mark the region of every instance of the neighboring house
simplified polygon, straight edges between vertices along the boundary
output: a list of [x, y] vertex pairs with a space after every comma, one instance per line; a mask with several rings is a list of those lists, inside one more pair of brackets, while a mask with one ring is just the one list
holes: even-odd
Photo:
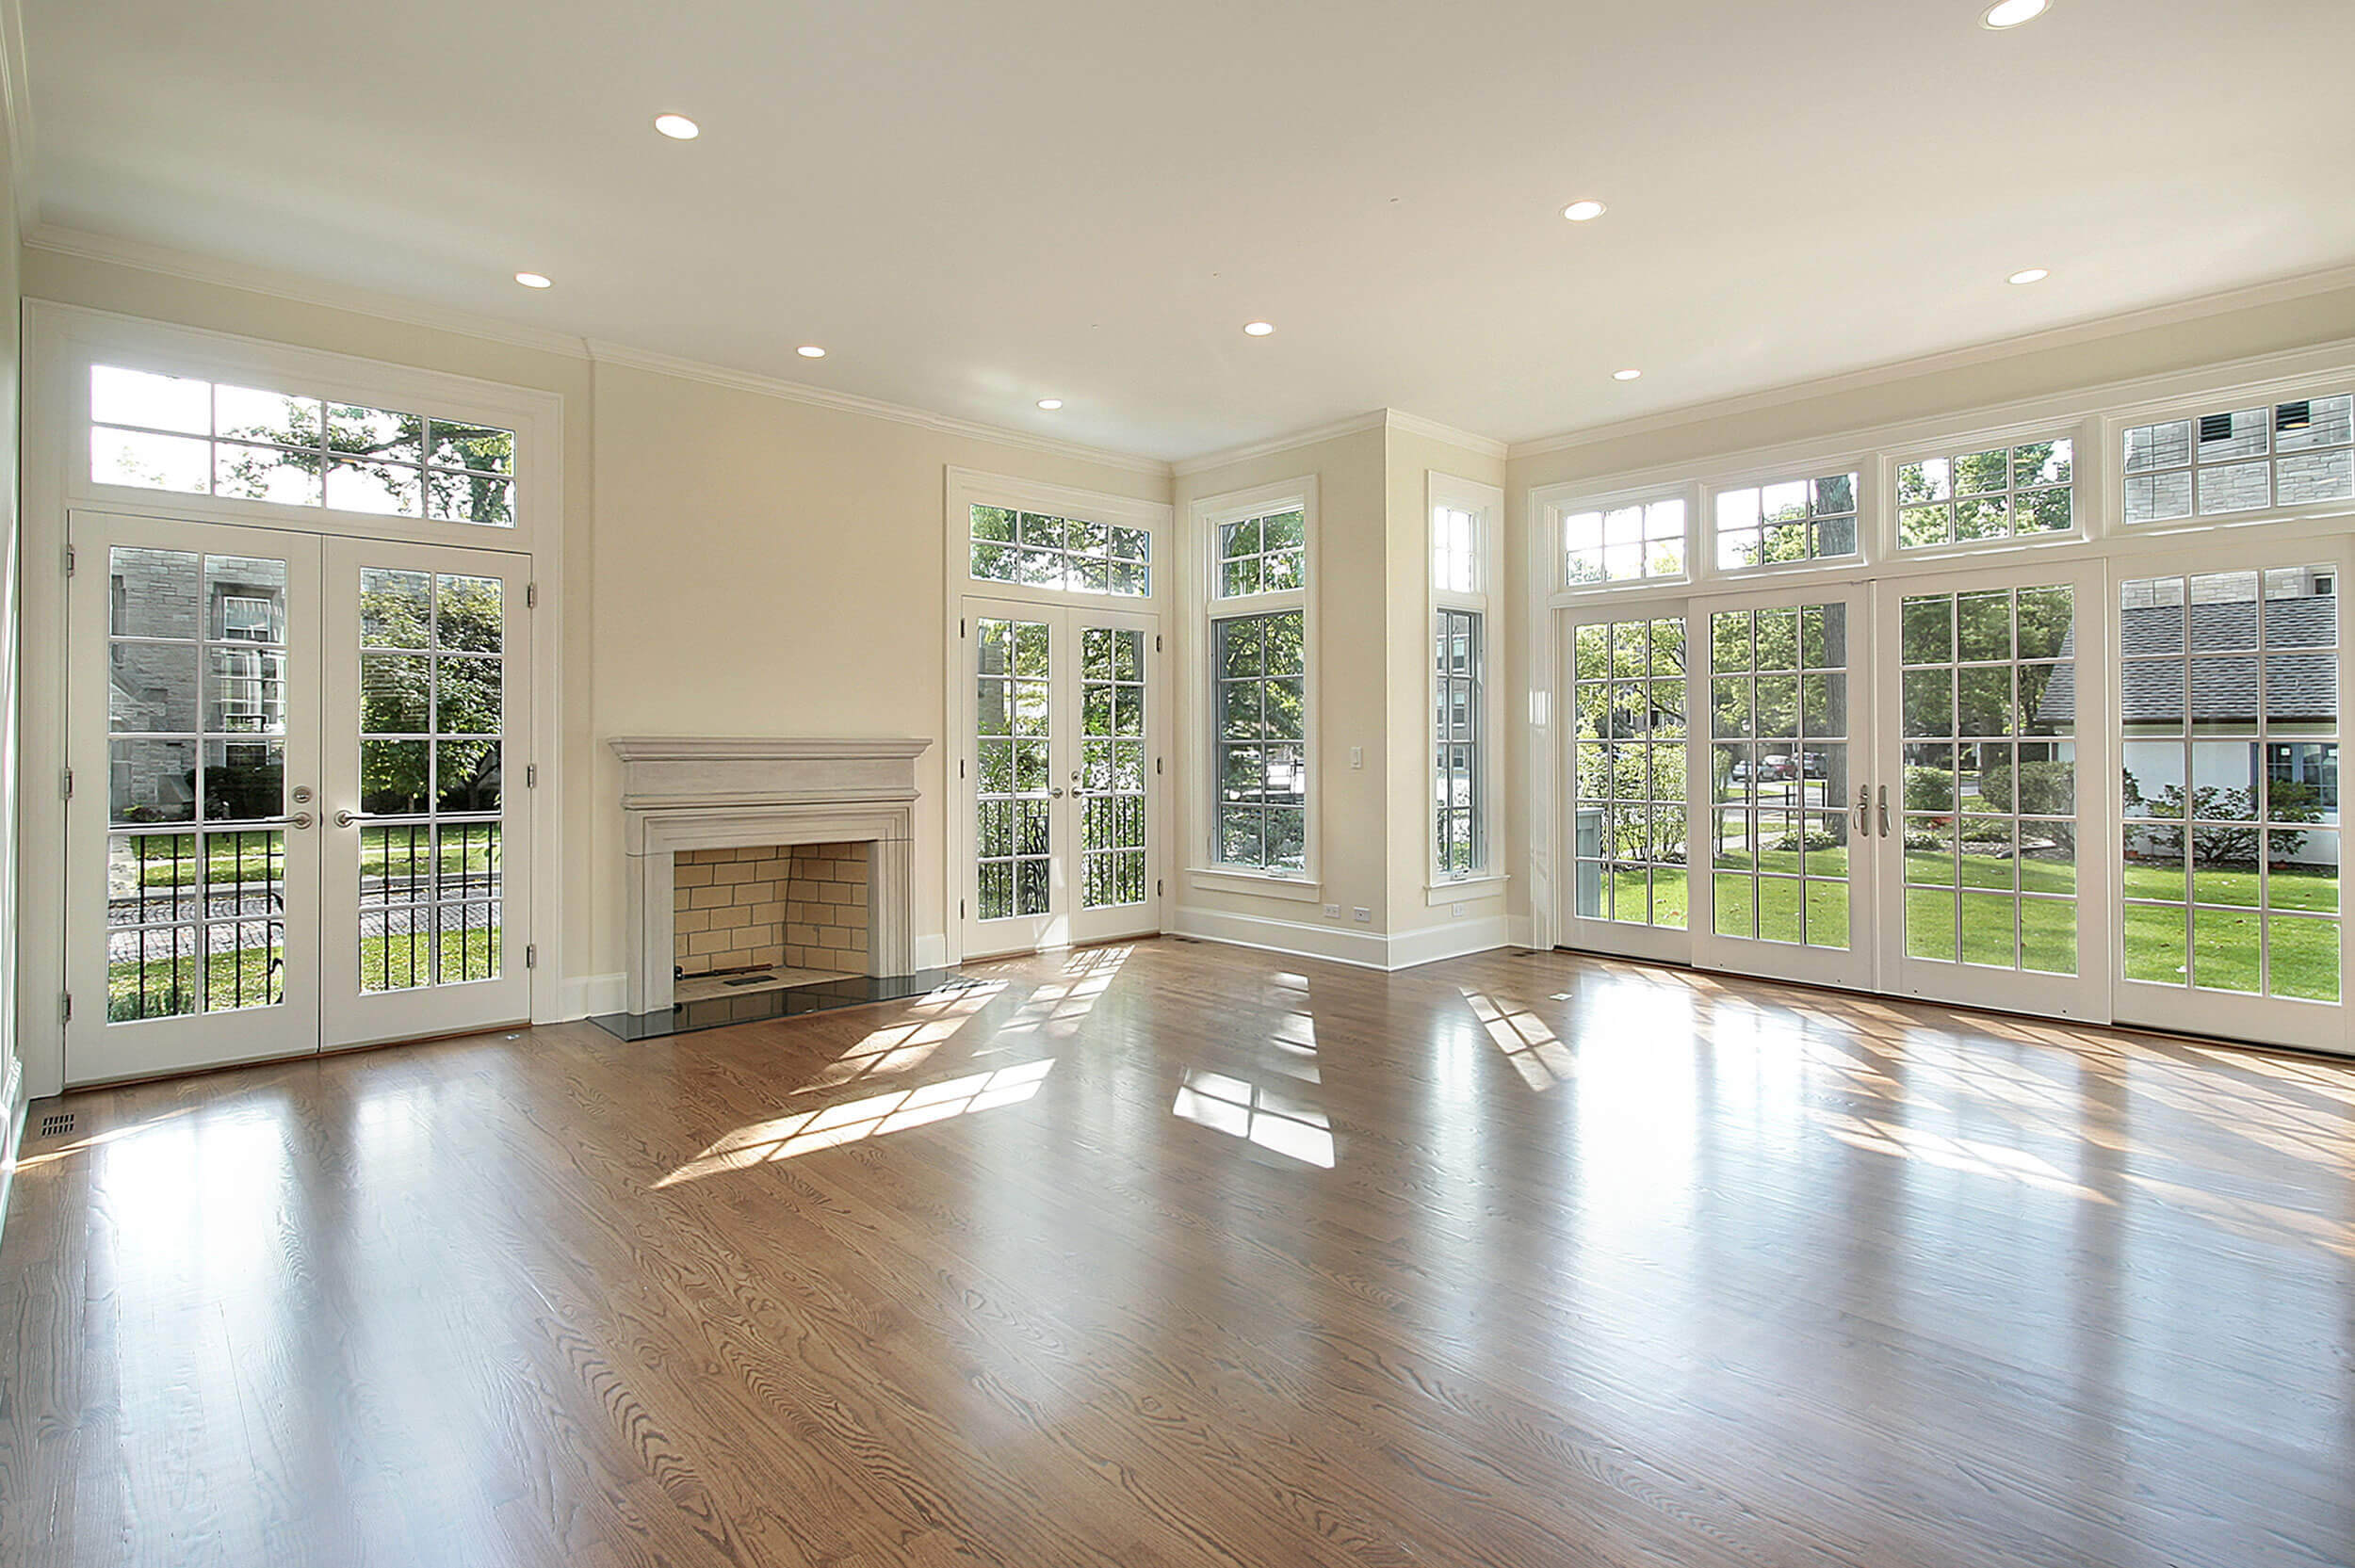
[[[2315, 827], [2338, 826], [2338, 606], [2332, 575], [2311, 572], [2296, 593], [2283, 595], [2278, 583], [2267, 585], [2262, 684], [2257, 641], [2260, 604], [2244, 596], [2192, 603], [2124, 603], [2120, 614], [2121, 769], [2141, 800], [2157, 800], [2169, 787], [2189, 785], [2257, 793], [2265, 781], [2313, 787], [2322, 814]], [[2038, 705], [2038, 720], [2058, 727], [2077, 720], [2073, 661], [2060, 666]], [[2310, 840], [2296, 859], [2336, 863], [2335, 842]]]
[[179, 551], [121, 550], [111, 562], [110, 606], [115, 627], [158, 628], [181, 641], [117, 641], [111, 645], [108, 698], [112, 731], [160, 738], [117, 742], [109, 770], [110, 797], [116, 820], [184, 821], [193, 815], [198, 732], [212, 748], [208, 768], [216, 777], [217, 814], [276, 816], [277, 771], [268, 741], [230, 738], [282, 735], [284, 728], [284, 650], [280, 619], [284, 582], [246, 580], [232, 570], [238, 565], [282, 569], [277, 563], [205, 558], [208, 580], [199, 585], [199, 557]]

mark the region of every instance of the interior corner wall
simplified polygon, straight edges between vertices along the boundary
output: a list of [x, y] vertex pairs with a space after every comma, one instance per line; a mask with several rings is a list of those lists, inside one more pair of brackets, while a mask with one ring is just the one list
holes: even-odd
[[[1697, 407], [1671, 422], [1645, 421], [1509, 461], [1506, 489], [1506, 574], [1517, 606], [1526, 606], [1532, 574], [1553, 571], [1552, 559], [1532, 559], [1528, 496], [1536, 488], [1680, 464], [1704, 469], [1731, 455], [1789, 444], [1836, 440], [1850, 432], [1917, 420], [1930, 419], [2355, 338], [2355, 289], [2349, 287], [2055, 343], [1959, 364], [1843, 382], [1829, 391], [1801, 387], [1765, 402], [1751, 398]], [[1532, 685], [1526, 635], [1514, 638], [1507, 662], [1510, 749], [1506, 823], [1517, 877], [1508, 889], [1508, 907], [1518, 919], [1530, 914], [1528, 866], [1531, 747], [1535, 732], [1527, 720]]]
[[0, 1213], [4, 1210], [21, 1137], [24, 1080], [17, 1033], [17, 907], [20, 767], [20, 622], [19, 409], [21, 402], [21, 252], [17, 211], [5, 131], [0, 129]]
[[[1434, 473], [1502, 488], [1508, 472], [1505, 460], [1392, 424], [1387, 431], [1385, 480], [1388, 526], [1387, 642], [1389, 744], [1387, 753], [1389, 933], [1393, 941], [1421, 931], [1434, 952], [1467, 951], [1500, 944], [1508, 907], [1502, 895], [1431, 904], [1434, 747], [1431, 685], [1436, 633], [1432, 617], [1429, 481]], [[1502, 655], [1515, 644], [1519, 597], [1510, 575], [1490, 586], [1486, 628], [1488, 668], [1501, 679], [1508, 673]], [[1515, 843], [1498, 825], [1490, 861], [1508, 875], [1515, 872]], [[1493, 742], [1486, 748], [1494, 766], [1503, 766], [1505, 748]]]
[[[1386, 495], [1384, 430], [1372, 423], [1359, 431], [1178, 476], [1173, 495], [1181, 536], [1198, 574], [1201, 545], [1191, 522], [1192, 507], [1204, 498], [1313, 476], [1318, 494], [1316, 558], [1310, 590], [1317, 609], [1313, 661], [1315, 750], [1309, 785], [1319, 804], [1314, 855], [1322, 902], [1194, 885], [1187, 870], [1208, 864], [1210, 762], [1203, 737], [1209, 734], [1206, 594], [1182, 595], [1173, 671], [1177, 767], [1180, 771], [1174, 860], [1179, 895], [1169, 926], [1220, 934], [1195, 917], [1238, 922], [1268, 922], [1264, 944], [1380, 963], [1377, 943], [1389, 929], [1384, 756], [1388, 719], [1385, 683]], [[1352, 768], [1351, 748], [1362, 748], [1366, 765]], [[1370, 913], [1364, 924], [1352, 917], [1359, 907]], [[1340, 908], [1338, 918], [1322, 913], [1327, 904]]]

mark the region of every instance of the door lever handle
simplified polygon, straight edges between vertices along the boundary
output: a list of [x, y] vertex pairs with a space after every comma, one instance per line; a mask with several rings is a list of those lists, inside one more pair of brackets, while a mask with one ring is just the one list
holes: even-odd
[[349, 828], [358, 820], [357, 816], [349, 810], [341, 810], [336, 813], [334, 817], [335, 825], [341, 828]]
[[1869, 784], [1860, 784], [1857, 802], [1855, 807], [1857, 831], [1860, 832], [1869, 832], [1869, 814], [1870, 802]]
[[1884, 784], [1878, 786], [1877, 809], [1879, 836], [1885, 838], [1890, 835], [1890, 818], [1887, 785]]
[[289, 825], [298, 830], [306, 830], [313, 825], [314, 818], [312, 814], [306, 811], [295, 815], [289, 820]]

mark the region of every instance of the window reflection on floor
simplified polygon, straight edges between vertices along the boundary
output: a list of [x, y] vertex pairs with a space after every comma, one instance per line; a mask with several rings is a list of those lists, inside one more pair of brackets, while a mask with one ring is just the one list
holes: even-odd
[[1488, 1035], [1531, 1090], [1541, 1092], [1560, 1082], [1567, 1082], [1574, 1073], [1574, 1056], [1545, 1023], [1525, 1005], [1498, 998], [1470, 987], [1458, 987]]
[[1284, 1091], [1257, 1086], [1232, 1075], [1202, 1071], [1187, 1071], [1173, 1107], [1174, 1115], [1307, 1164], [1330, 1169], [1336, 1164], [1336, 1149], [1328, 1116], [1307, 1101]]
[[1035, 1095], [1055, 1062], [1049, 1059], [881, 1094], [760, 1123], [738, 1130], [656, 1183], [658, 1188], [807, 1154], [966, 1114], [1024, 1102]]

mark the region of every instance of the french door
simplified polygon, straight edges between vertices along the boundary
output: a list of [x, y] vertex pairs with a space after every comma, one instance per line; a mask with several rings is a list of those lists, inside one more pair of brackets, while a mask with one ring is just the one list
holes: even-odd
[[1118, 610], [971, 598], [965, 602], [961, 797], [961, 931], [964, 955], [979, 956], [1159, 932], [1161, 922], [1160, 661], [1155, 617]]
[[528, 1017], [528, 814], [512, 802], [510, 748], [527, 735], [524, 605], [528, 558], [502, 553], [406, 546], [255, 528], [75, 512], [68, 525], [76, 560], [69, 599], [67, 879], [68, 1082], [88, 1083], [484, 1026]]

